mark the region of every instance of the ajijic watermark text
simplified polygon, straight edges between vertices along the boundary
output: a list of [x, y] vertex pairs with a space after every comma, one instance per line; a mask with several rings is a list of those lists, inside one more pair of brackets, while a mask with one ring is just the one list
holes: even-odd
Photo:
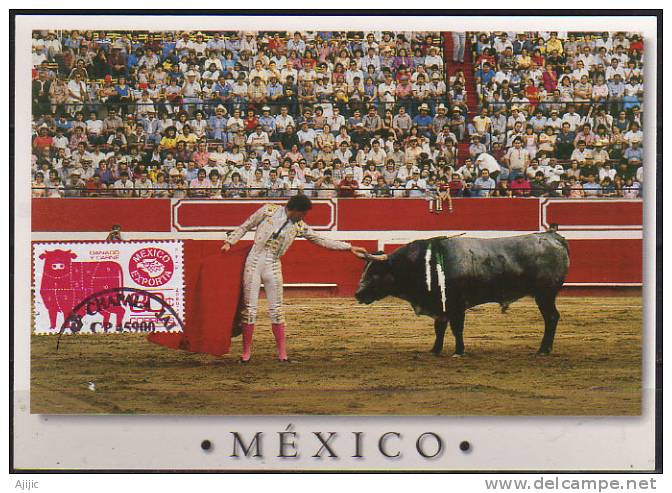
[[39, 487], [39, 481], [35, 480], [17, 480], [14, 484], [14, 488], [23, 491], [28, 491], [40, 488]]

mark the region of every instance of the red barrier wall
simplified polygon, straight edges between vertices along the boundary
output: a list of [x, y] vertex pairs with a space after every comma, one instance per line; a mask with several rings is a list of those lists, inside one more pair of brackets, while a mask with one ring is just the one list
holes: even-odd
[[485, 230], [534, 231], [539, 230], [539, 201], [535, 199], [512, 199], [508, 198], [478, 199], [453, 199], [453, 213], [432, 214], [428, 212], [428, 202], [423, 199], [367, 199], [367, 205], [363, 208], [361, 199], [340, 199], [338, 206], [338, 231], [368, 231], [413, 230], [425, 231], [438, 230], [463, 230], [468, 231]]
[[32, 202], [32, 231], [63, 232], [78, 232], [109, 231], [113, 224], [120, 224], [123, 231], [171, 232], [171, 223], [170, 200], [164, 199], [102, 199], [98, 198], [60, 199], [42, 199], [34, 198]]
[[643, 219], [643, 203], [639, 201], [602, 201], [580, 200], [565, 201], [555, 200], [542, 204], [542, 227], [547, 227], [551, 224], [556, 223], [565, 227], [565, 229], [573, 227], [577, 229], [588, 229], [595, 227], [602, 229], [608, 227], [612, 229], [623, 228], [641, 228]]
[[[197, 231], [205, 229], [212, 231], [221, 231], [230, 230], [241, 224], [267, 201], [262, 200], [254, 201], [231, 201], [227, 202], [213, 201], [198, 201], [184, 200], [174, 203], [172, 207], [173, 225], [177, 231]], [[310, 225], [317, 230], [332, 228], [335, 224], [336, 213], [335, 204], [330, 201], [315, 201], [310, 212]], [[283, 204], [287, 201], [278, 201], [279, 204]]]
[[[428, 212], [428, 202], [422, 199], [344, 199], [316, 201], [307, 221], [317, 229], [348, 231], [538, 231], [555, 222], [562, 230], [589, 230], [642, 229], [642, 202], [638, 200], [613, 200], [505, 199], [454, 199], [454, 213], [432, 214]], [[221, 231], [235, 227], [265, 202], [261, 200], [229, 201], [173, 201], [166, 199], [32, 199], [32, 230], [50, 232], [75, 232], [108, 231], [111, 224], [121, 224], [123, 230], [128, 232]]]
[[[642, 283], [642, 241], [633, 230], [630, 237], [609, 239], [609, 231], [641, 229], [642, 201], [580, 201], [524, 199], [455, 199], [453, 213], [429, 214], [425, 199], [342, 199], [332, 201], [318, 201], [308, 219], [316, 228], [340, 231], [342, 239], [357, 231], [381, 231], [380, 239], [395, 237], [395, 231], [537, 231], [543, 229], [545, 224], [558, 223], [562, 231], [576, 231], [582, 239], [570, 238], [571, 265], [567, 283], [601, 284]], [[78, 241], [78, 232], [107, 232], [112, 224], [120, 224], [124, 232], [144, 232], [149, 240], [154, 232], [183, 232], [221, 231], [240, 223], [260, 205], [263, 201], [173, 201], [165, 199], [32, 199], [32, 228], [34, 232], [61, 233], [52, 239]], [[297, 241], [283, 259], [285, 283], [337, 284], [337, 288], [319, 291], [320, 295], [352, 296], [356, 289], [363, 263], [347, 252], [331, 252], [304, 241]], [[211, 255], [220, 255], [221, 239], [185, 239], [184, 256], [187, 311], [193, 304], [194, 287], [199, 266]], [[372, 252], [378, 248], [377, 241], [354, 241]], [[390, 251], [399, 246], [386, 243], [385, 250]]]
[[642, 283], [642, 239], [622, 239], [620, 240], [569, 240], [571, 264], [567, 282], [572, 283]]

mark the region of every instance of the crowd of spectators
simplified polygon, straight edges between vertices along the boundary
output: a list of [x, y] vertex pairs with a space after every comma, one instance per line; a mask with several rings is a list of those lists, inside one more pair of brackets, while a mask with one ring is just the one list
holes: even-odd
[[[442, 34], [431, 32], [37, 32], [33, 32], [32, 117], [32, 197], [92, 197], [96, 196], [202, 198], [285, 197], [300, 193], [319, 198], [344, 197], [531, 196], [640, 196], [642, 179], [641, 40], [635, 35], [515, 34], [513, 43], [505, 32], [473, 34], [474, 66], [479, 108], [468, 108], [467, 78], [461, 69], [446, 70]], [[461, 156], [459, 148], [468, 146], [468, 156]]]
[[568, 197], [594, 197], [598, 196], [635, 198], [641, 196], [643, 181], [642, 115], [643, 109], [643, 41], [637, 33], [481, 32], [472, 34], [473, 59], [479, 114], [473, 118], [473, 139], [469, 151], [473, 157], [485, 147], [502, 166], [501, 171], [509, 176], [504, 186], [516, 189], [522, 187], [532, 195], [552, 195], [561, 190]]

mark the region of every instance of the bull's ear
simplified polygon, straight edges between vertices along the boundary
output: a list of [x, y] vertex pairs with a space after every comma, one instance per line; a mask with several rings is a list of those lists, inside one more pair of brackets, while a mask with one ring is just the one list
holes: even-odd
[[68, 250], [68, 251], [70, 258], [74, 259], [77, 258], [77, 254], [76, 254], [72, 252], [70, 251], [72, 250]]
[[46, 257], [46, 252], [42, 253], [39, 257], [41, 259], [45, 259]]

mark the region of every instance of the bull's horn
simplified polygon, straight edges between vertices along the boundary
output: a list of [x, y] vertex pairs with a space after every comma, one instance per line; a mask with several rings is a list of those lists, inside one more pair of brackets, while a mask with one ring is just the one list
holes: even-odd
[[388, 259], [388, 255], [386, 254], [372, 254], [366, 253], [363, 258], [370, 261], [387, 261]]
[[455, 235], [446, 236], [447, 239], [453, 238], [465, 235], [467, 233], [465, 232], [461, 232], [463, 233], [453, 234]]

